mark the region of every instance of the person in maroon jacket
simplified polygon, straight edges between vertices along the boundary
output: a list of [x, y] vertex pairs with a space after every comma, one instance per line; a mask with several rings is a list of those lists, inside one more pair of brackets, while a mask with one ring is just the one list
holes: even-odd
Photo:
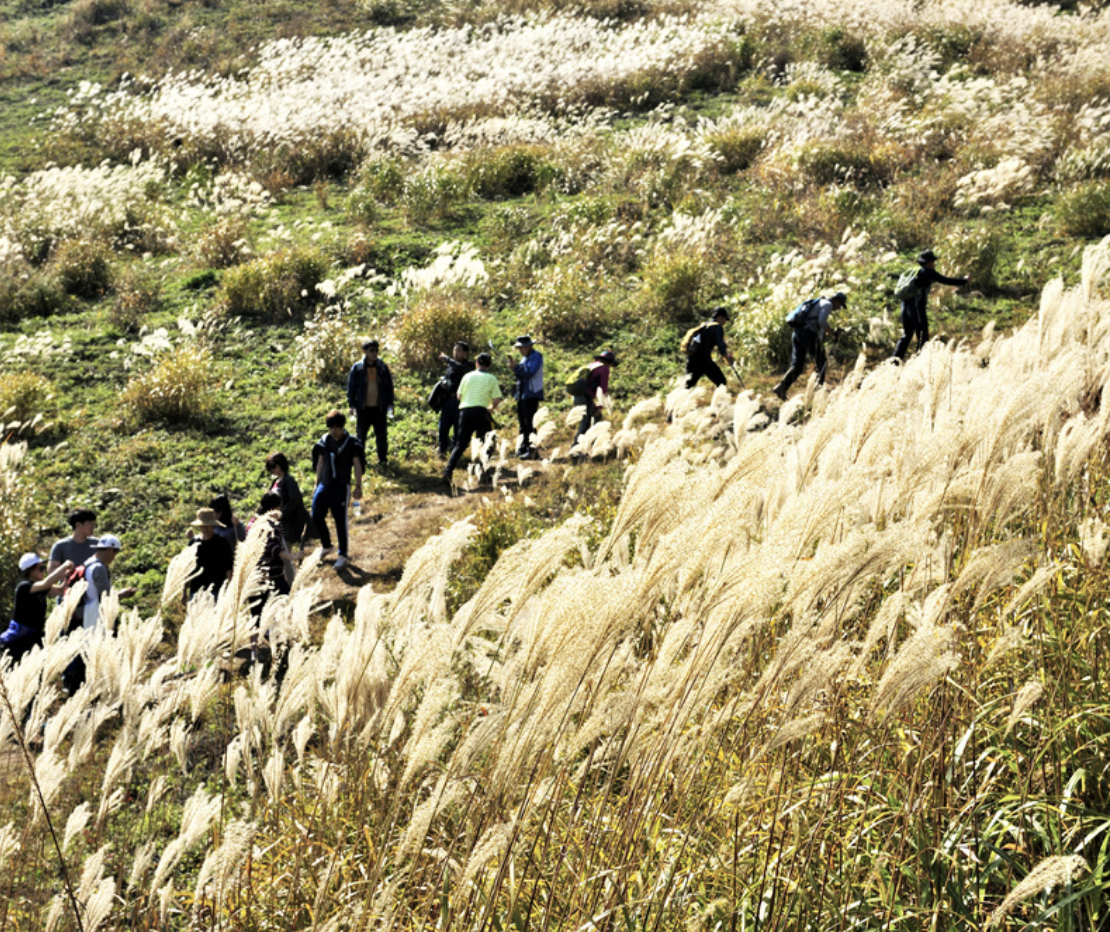
[[969, 277], [950, 278], [942, 275], [935, 270], [937, 256], [930, 248], [919, 254], [918, 261], [920, 268], [914, 279], [911, 287], [902, 297], [902, 313], [903, 335], [897, 344], [893, 354], [895, 359], [903, 360], [914, 334], [918, 336], [918, 351], [922, 348], [929, 338], [927, 312], [927, 303], [929, 292], [933, 284], [941, 284], [959, 287], [969, 285]]
[[597, 354], [587, 368], [585, 395], [574, 395], [573, 400], [576, 406], [584, 405], [587, 409], [581, 420], [574, 441], [574, 445], [601, 417], [601, 411], [598, 403], [599, 391], [602, 398], [609, 395], [609, 383], [611, 368], [618, 364], [615, 354], [608, 349]]

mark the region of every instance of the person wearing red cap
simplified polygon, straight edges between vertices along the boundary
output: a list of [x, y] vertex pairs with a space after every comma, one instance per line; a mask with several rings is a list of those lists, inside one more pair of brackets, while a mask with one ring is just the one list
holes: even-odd
[[586, 366], [584, 393], [573, 395], [573, 401], [576, 406], [585, 406], [586, 410], [581, 420], [574, 441], [576, 446], [580, 439], [601, 417], [600, 402], [609, 395], [609, 383], [611, 368], [619, 364], [612, 350], [604, 350], [596, 355], [591, 363]]

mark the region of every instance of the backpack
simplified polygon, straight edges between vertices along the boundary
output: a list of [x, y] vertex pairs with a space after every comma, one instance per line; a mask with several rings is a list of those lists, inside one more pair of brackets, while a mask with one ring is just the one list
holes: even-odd
[[451, 392], [451, 386], [449, 381], [445, 378], [438, 380], [428, 396], [427, 403], [429, 408], [434, 412], [438, 413], [442, 411]]
[[680, 344], [680, 348], [687, 356], [700, 350], [702, 333], [709, 324], [705, 321], [689, 329], [684, 335]]
[[911, 268], [902, 273], [897, 280], [893, 294], [896, 299], [904, 301], [911, 300], [920, 294], [920, 289], [917, 282], [918, 276], [920, 272], [920, 268]]
[[588, 392], [589, 363], [580, 367], [573, 375], [572, 379], [565, 386], [567, 393], [576, 396], [586, 396]]
[[805, 326], [807, 324], [810, 312], [818, 303], [820, 299], [815, 298], [804, 301], [787, 314], [785, 321], [791, 328], [798, 329]]

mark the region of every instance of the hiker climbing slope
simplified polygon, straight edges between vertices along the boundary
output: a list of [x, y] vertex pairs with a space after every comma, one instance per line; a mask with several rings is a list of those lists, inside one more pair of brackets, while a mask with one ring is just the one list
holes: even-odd
[[902, 360], [914, 335], [918, 337], [918, 351], [929, 340], [927, 310], [927, 300], [932, 285], [936, 283], [953, 286], [965, 286], [970, 283], [968, 277], [951, 278], [942, 275], [935, 270], [937, 256], [930, 248], [920, 253], [918, 259], [919, 269], [910, 271], [900, 276], [894, 295], [902, 301], [902, 313], [903, 335], [897, 344], [893, 355], [895, 359]]
[[689, 389], [694, 387], [703, 375], [716, 386], [724, 385], [726, 381], [724, 374], [712, 357], [714, 350], [731, 365], [734, 361], [734, 357], [729, 351], [725, 342], [723, 325], [730, 319], [726, 308], [718, 306], [713, 313], [712, 319], [701, 324], [687, 332], [683, 339], [681, 347], [686, 354], [685, 387]]
[[829, 326], [829, 318], [834, 311], [846, 307], [846, 295], [839, 291], [830, 298], [820, 297], [803, 302], [787, 316], [787, 322], [793, 329], [790, 367], [773, 390], [779, 398], [785, 400], [787, 391], [805, 368], [807, 357], [812, 356], [815, 362], [819, 385], [824, 383], [827, 365], [827, 355], [824, 344]]

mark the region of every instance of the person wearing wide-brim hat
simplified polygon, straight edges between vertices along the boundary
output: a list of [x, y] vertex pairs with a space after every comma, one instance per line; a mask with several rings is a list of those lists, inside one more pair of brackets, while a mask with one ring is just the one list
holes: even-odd
[[575, 406], [585, 405], [586, 410], [580, 422], [574, 441], [575, 446], [580, 439], [601, 417], [601, 405], [609, 394], [609, 385], [611, 369], [619, 364], [614, 352], [607, 349], [595, 355], [594, 360], [585, 367], [584, 394], [574, 394], [573, 399]]
[[534, 348], [534, 343], [530, 335], [522, 335], [512, 344], [520, 356], [519, 362], [513, 365], [511, 355], [508, 360], [516, 382], [514, 393], [516, 403], [520, 438], [517, 454], [521, 459], [537, 459], [539, 455], [532, 445], [532, 436], [534, 432], [534, 419], [540, 404], [544, 399], [544, 360], [542, 354]]
[[713, 309], [710, 319], [688, 332], [683, 341], [682, 348], [687, 353], [684, 386], [688, 389], [693, 388], [704, 375], [715, 386], [726, 385], [726, 379], [718, 364], [711, 358], [714, 350], [731, 364], [735, 361], [727, 346], [724, 335], [724, 325], [730, 318], [727, 307], [721, 306]]
[[233, 552], [227, 540], [217, 534], [215, 529], [225, 527], [213, 508], [201, 508], [196, 513], [196, 517], [190, 526], [195, 532], [195, 536], [188, 546], [195, 548], [195, 565], [194, 574], [186, 584], [185, 601], [190, 599], [202, 590], [208, 590], [217, 596], [222, 586], [231, 578], [234, 560]]
[[919, 352], [929, 338], [929, 331], [927, 315], [927, 303], [929, 292], [933, 284], [942, 284], [956, 287], [967, 286], [970, 280], [967, 276], [952, 278], [942, 275], [936, 271], [937, 256], [932, 249], [926, 249], [919, 254], [917, 260], [920, 267], [910, 286], [901, 295], [903, 335], [895, 347], [893, 358], [900, 360], [904, 358], [913, 337], [917, 335]]
[[0, 634], [0, 652], [7, 653], [15, 664], [22, 656], [43, 641], [49, 596], [62, 593], [66, 578], [73, 568], [73, 562], [65, 560], [47, 574], [47, 566], [37, 553], [29, 552], [20, 557], [18, 566], [22, 578], [15, 588], [12, 616], [7, 629]]

